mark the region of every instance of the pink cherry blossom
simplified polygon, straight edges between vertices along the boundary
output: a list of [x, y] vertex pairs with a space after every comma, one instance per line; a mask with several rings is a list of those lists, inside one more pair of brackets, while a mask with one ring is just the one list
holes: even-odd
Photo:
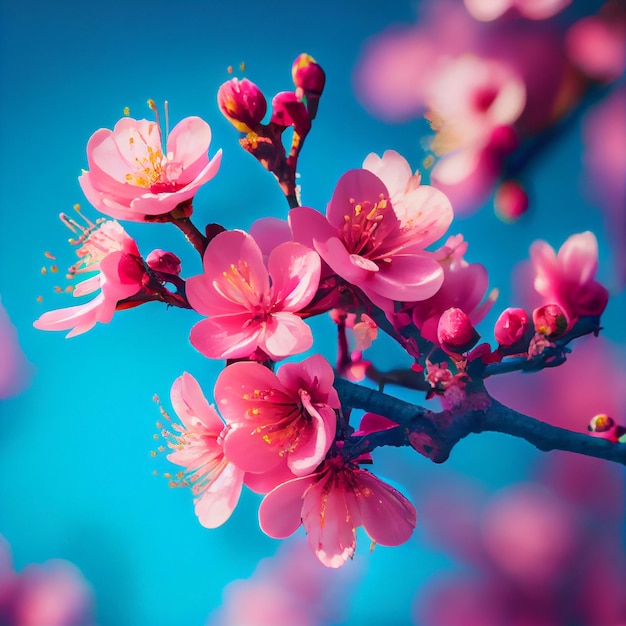
[[215, 396], [223, 416], [230, 427], [225, 438], [224, 450], [227, 458], [240, 468], [248, 472], [259, 473], [270, 471], [280, 465], [286, 465], [293, 475], [300, 476], [312, 473], [322, 461], [334, 440], [336, 429], [336, 409], [340, 408], [339, 398], [333, 387], [334, 375], [330, 364], [319, 354], [298, 363], [285, 363], [276, 374], [256, 362], [238, 362], [227, 367], [218, 377], [215, 387]]
[[44, 313], [34, 324], [35, 328], [43, 330], [70, 330], [66, 337], [72, 337], [88, 331], [98, 323], [110, 323], [119, 302], [136, 294], [142, 289], [145, 272], [143, 261], [135, 242], [115, 220], [98, 220], [95, 225], [87, 220], [87, 229], [62, 213], [60, 218], [75, 232], [80, 234], [79, 240], [69, 240], [78, 247], [76, 251], [79, 261], [70, 268], [69, 274], [73, 275], [97, 271], [97, 274], [77, 284], [73, 292], [74, 297], [90, 294], [100, 289], [100, 293], [92, 300], [84, 304]]
[[596, 237], [591, 231], [570, 236], [560, 249], [557, 255], [552, 247], [544, 241], [538, 240], [531, 245], [530, 254], [535, 273], [534, 286], [546, 303], [556, 303], [563, 309], [571, 320], [581, 316], [601, 314], [605, 309], [608, 299], [608, 292], [595, 278], [598, 262], [598, 250]]
[[571, 3], [572, 0], [464, 0], [465, 6], [473, 17], [482, 21], [492, 21], [502, 16], [509, 10], [515, 8], [524, 17], [534, 20], [541, 20], [549, 18], [558, 13]]
[[437, 329], [441, 315], [452, 307], [460, 309], [467, 315], [474, 326], [483, 319], [495, 301], [498, 292], [494, 289], [484, 300], [488, 286], [488, 277], [486, 268], [479, 263], [468, 264], [463, 257], [468, 246], [460, 234], [449, 238], [444, 245], [435, 253], [444, 271], [444, 279], [442, 287], [434, 296], [421, 302], [407, 305], [408, 310], [412, 312], [413, 321], [425, 339], [434, 343], [438, 343]]
[[8, 398], [18, 394], [28, 386], [32, 375], [32, 368], [22, 350], [19, 343], [16, 329], [3, 306], [1, 298], [0, 300], [0, 400]]
[[424, 248], [438, 239], [446, 232], [452, 218], [452, 211], [446, 197], [432, 189], [419, 187], [405, 197], [402, 218], [397, 215], [390, 200], [390, 193], [381, 179], [367, 169], [350, 170], [340, 178], [328, 206], [325, 218], [312, 208], [301, 207], [290, 210], [289, 220], [295, 240], [315, 248], [323, 259], [337, 275], [359, 288], [378, 306], [390, 309], [392, 301], [418, 301], [432, 296], [440, 287], [443, 276], [441, 268], [430, 252], [425, 252]]
[[312, 332], [296, 313], [311, 301], [317, 291], [320, 275], [320, 259], [316, 252], [297, 243], [289, 242], [280, 245], [270, 252], [266, 268], [261, 250], [253, 238], [243, 231], [229, 231], [218, 234], [209, 244], [204, 255], [204, 273], [187, 280], [187, 296], [192, 307], [198, 312], [208, 318], [197, 323], [191, 330], [190, 340], [194, 347], [209, 358], [247, 358], [259, 349], [276, 361], [304, 351], [312, 346]]
[[267, 494], [260, 506], [259, 519], [262, 530], [271, 537], [282, 539], [294, 533], [301, 523], [307, 532], [309, 544], [322, 563], [328, 567], [337, 568], [353, 557], [356, 545], [356, 528], [362, 525], [372, 541], [381, 545], [390, 546], [400, 545], [409, 539], [416, 525], [416, 512], [411, 503], [395, 489], [353, 463], [344, 463], [338, 456], [325, 462], [317, 473], [296, 478], [280, 485]]
[[174, 483], [190, 485], [194, 494], [195, 512], [201, 524], [207, 528], [216, 528], [228, 520], [238, 502], [243, 484], [244, 472], [226, 459], [224, 454], [222, 433], [224, 424], [213, 407], [208, 404], [197, 381], [189, 373], [185, 373], [174, 381], [170, 397], [175, 411], [183, 425], [172, 423], [173, 432], [164, 431], [170, 439], [169, 445], [174, 451], [167, 456], [168, 460], [185, 468], [186, 477], [182, 483]]
[[[215, 176], [220, 166], [221, 150], [210, 160], [208, 152], [212, 134], [209, 125], [199, 117], [187, 117], [177, 124], [165, 139], [158, 119], [154, 122], [126, 117], [118, 121], [113, 130], [101, 129], [94, 133], [88, 142], [87, 151], [89, 170], [80, 175], [79, 182], [87, 198], [99, 211], [114, 218], [135, 221], [143, 221], [151, 217], [169, 213], [182, 203], [192, 200], [199, 188]], [[156, 112], [156, 107], [151, 102], [151, 106]]]

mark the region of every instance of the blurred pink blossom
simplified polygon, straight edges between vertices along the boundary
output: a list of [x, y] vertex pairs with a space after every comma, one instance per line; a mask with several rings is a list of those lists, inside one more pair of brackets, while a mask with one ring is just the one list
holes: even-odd
[[515, 9], [524, 17], [534, 20], [542, 20], [553, 16], [570, 4], [572, 0], [464, 0], [465, 6], [474, 18], [483, 21], [491, 21], [500, 17], [510, 10]]
[[73, 564], [62, 560], [50, 560], [42, 564], [31, 564], [18, 573], [13, 570], [9, 545], [0, 535], [0, 623], [4, 626], [87, 626], [93, 625], [93, 602], [92, 591], [80, 572]]
[[305, 541], [298, 538], [281, 544], [275, 556], [261, 560], [250, 578], [233, 581], [224, 589], [222, 606], [210, 616], [207, 626], [319, 626], [343, 623], [348, 607], [345, 600], [355, 580], [359, 576], [358, 567], [344, 568], [337, 570], [325, 568], [312, 553]]
[[[170, 212], [182, 203], [190, 202], [200, 187], [216, 175], [221, 162], [221, 150], [210, 160], [208, 154], [212, 134], [209, 125], [199, 117], [188, 117], [177, 124], [168, 136], [164, 137], [158, 118], [156, 122], [125, 117], [118, 121], [113, 130], [101, 129], [94, 133], [88, 142], [87, 151], [89, 169], [79, 177], [79, 182], [88, 200], [101, 212], [117, 219], [136, 221], [145, 221]], [[156, 111], [156, 106], [151, 102], [151, 108]], [[187, 217], [192, 210], [187, 206]]]
[[3, 306], [0, 297], [0, 400], [9, 398], [18, 394], [28, 386], [32, 375], [32, 368], [21, 348], [18, 340], [17, 331]]
[[261, 250], [253, 238], [243, 231], [226, 231], [216, 236], [209, 244], [203, 258], [204, 273], [187, 279], [187, 294], [190, 304], [198, 313], [209, 317], [195, 324], [191, 331], [190, 339], [195, 348], [209, 358], [248, 358], [258, 349], [276, 361], [311, 348], [313, 340], [310, 327], [296, 314], [309, 303], [317, 291], [320, 275], [320, 259], [316, 252], [298, 243], [286, 242], [273, 249], [269, 255], [266, 268]]

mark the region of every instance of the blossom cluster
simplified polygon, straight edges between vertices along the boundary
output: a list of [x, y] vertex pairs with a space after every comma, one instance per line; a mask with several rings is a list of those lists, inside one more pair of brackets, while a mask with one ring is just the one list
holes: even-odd
[[[417, 521], [416, 510], [405, 496], [364, 467], [373, 464], [372, 452], [380, 445], [410, 445], [426, 456], [442, 461], [441, 431], [403, 422], [389, 410], [368, 410], [356, 428], [351, 409], [363, 407], [342, 393], [341, 378], [399, 384], [440, 398], [445, 415], [440, 428], [491, 404], [481, 380], [497, 373], [517, 369], [539, 369], [563, 362], [570, 339], [599, 330], [598, 321], [608, 301], [608, 292], [595, 278], [598, 254], [596, 238], [590, 231], [570, 237], [557, 253], [547, 242], [536, 242], [531, 249], [535, 289], [543, 302], [533, 310], [505, 308], [493, 328], [496, 346], [481, 342], [477, 326], [496, 301], [497, 290], [489, 291], [487, 269], [464, 259], [468, 246], [461, 235], [448, 235], [453, 218], [452, 204], [443, 192], [425, 183], [397, 151], [368, 155], [360, 168], [347, 170], [339, 179], [324, 212], [300, 205], [295, 173], [299, 151], [316, 115], [326, 79], [320, 65], [303, 53], [292, 65], [293, 90], [274, 96], [270, 120], [264, 124], [268, 100], [250, 80], [230, 79], [218, 92], [218, 108], [241, 134], [240, 145], [276, 177], [290, 207], [286, 221], [266, 216], [246, 232], [211, 223], [201, 232], [193, 223], [195, 192], [218, 173], [222, 151], [209, 158], [210, 126], [198, 117], [185, 118], [165, 136], [158, 121], [122, 118], [112, 130], [99, 129], [87, 143], [88, 168], [79, 179], [86, 197], [105, 217], [93, 221], [60, 215], [73, 233], [78, 260], [67, 275], [92, 274], [73, 289], [74, 297], [99, 292], [90, 302], [43, 314], [34, 324], [42, 330], [68, 330], [69, 338], [111, 321], [115, 312], [155, 301], [194, 311], [201, 318], [189, 331], [191, 345], [207, 358], [226, 361], [212, 389], [217, 409], [209, 404], [198, 381], [187, 372], [175, 380], [169, 397], [180, 422], [158, 423], [169, 445], [169, 461], [183, 468], [171, 484], [191, 486], [199, 522], [210, 529], [225, 523], [237, 505], [243, 485], [264, 496], [259, 509], [260, 528], [271, 537], [286, 538], [303, 525], [313, 551], [325, 566], [339, 567], [355, 554], [356, 529], [362, 526], [374, 545], [395, 546], [409, 540]], [[145, 256], [117, 220], [170, 223], [180, 229], [202, 257], [202, 273], [186, 278], [178, 255], [158, 248]], [[316, 346], [308, 318], [328, 312], [338, 329], [338, 354], [335, 368], [320, 354], [292, 360]], [[381, 330], [394, 339], [410, 363], [405, 369], [385, 374], [363, 357]], [[293, 129], [289, 154], [282, 142], [284, 130]], [[350, 351], [349, 330], [354, 337], [356, 348]]]

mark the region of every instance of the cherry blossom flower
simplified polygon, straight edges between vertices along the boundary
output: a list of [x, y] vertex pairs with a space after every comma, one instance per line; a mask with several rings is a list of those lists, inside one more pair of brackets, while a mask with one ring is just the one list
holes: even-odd
[[571, 3], [571, 0], [464, 0], [465, 6], [473, 17], [482, 21], [492, 21], [502, 16], [509, 10], [514, 8], [524, 17], [534, 20], [543, 20], [549, 18], [558, 13]]
[[9, 545], [0, 535], [0, 623], [9, 626], [89, 626], [94, 624], [92, 591], [80, 572], [75, 566], [64, 560], [54, 559], [41, 564], [30, 564], [18, 573], [13, 570]]
[[8, 398], [18, 394], [29, 384], [32, 373], [32, 367], [28, 362], [20, 346], [16, 330], [3, 306], [0, 297], [0, 344], [2, 348], [0, 352], [0, 400]]
[[361, 289], [369, 299], [382, 308], [390, 308], [392, 301], [418, 301], [432, 296], [440, 287], [443, 276], [441, 268], [431, 254], [423, 249], [441, 237], [448, 227], [452, 218], [452, 212], [447, 197], [429, 188], [418, 188], [405, 197], [402, 220], [397, 215], [390, 200], [390, 193], [381, 179], [367, 169], [350, 170], [340, 178], [328, 206], [325, 218], [312, 208], [301, 207], [290, 210], [289, 220], [295, 240], [314, 248], [338, 276]]
[[463, 257], [467, 249], [467, 244], [461, 235], [449, 237], [446, 242], [435, 254], [443, 269], [444, 275], [443, 285], [435, 295], [421, 302], [407, 305], [407, 310], [411, 312], [414, 324], [419, 328], [422, 336], [435, 344], [439, 343], [437, 331], [441, 315], [447, 310], [453, 307], [460, 309], [467, 315], [474, 326], [483, 319], [499, 294], [495, 289], [485, 298], [488, 286], [488, 277], [486, 268], [479, 263], [468, 264]]
[[204, 273], [187, 280], [187, 296], [192, 307], [201, 314], [209, 317], [197, 323], [191, 330], [190, 340], [196, 349], [209, 358], [247, 358], [259, 349], [275, 361], [308, 350], [312, 344], [311, 329], [295, 314], [309, 303], [317, 291], [320, 274], [320, 260], [317, 253], [297, 243], [289, 242], [277, 246], [269, 255], [266, 268], [261, 250], [253, 238], [243, 231], [229, 231], [218, 234], [208, 245], [203, 259]]
[[119, 302], [136, 294], [142, 289], [145, 272], [145, 268], [136, 243], [115, 220], [99, 220], [94, 224], [87, 220], [86, 228], [61, 213], [61, 218], [74, 232], [81, 233], [77, 241], [69, 240], [78, 247], [76, 251], [79, 261], [70, 268], [68, 275], [72, 276], [83, 273], [96, 271], [97, 274], [77, 284], [73, 292], [74, 297], [90, 294], [100, 289], [100, 293], [93, 299], [87, 303], [67, 308], [47, 312], [34, 322], [34, 327], [43, 330], [70, 330], [66, 337], [72, 337], [88, 331], [98, 323], [110, 323]]
[[550, 245], [540, 240], [533, 243], [530, 250], [530, 254], [535, 273], [534, 288], [544, 298], [546, 303], [555, 303], [561, 306], [572, 322], [575, 318], [588, 315], [600, 315], [605, 309], [608, 299], [608, 292], [595, 278], [598, 262], [598, 250], [596, 237], [592, 232], [588, 231], [569, 237], [559, 250], [558, 256]]
[[359, 468], [355, 463], [346, 463], [338, 456], [324, 462], [319, 471], [311, 475], [296, 478], [278, 486], [266, 495], [260, 506], [259, 519], [262, 530], [271, 537], [281, 539], [293, 534], [302, 523], [307, 533], [309, 544], [322, 563], [328, 567], [337, 568], [353, 557], [356, 545], [356, 528], [362, 525], [373, 542], [387, 546], [400, 545], [409, 539], [416, 524], [416, 513], [414, 507], [402, 494], [367, 471]]
[[167, 456], [168, 460], [185, 468], [186, 479], [174, 485], [190, 485], [194, 494], [195, 512], [201, 524], [207, 528], [216, 528], [228, 520], [238, 502], [243, 484], [244, 472], [226, 459], [224, 454], [222, 433], [224, 424], [213, 407], [208, 404], [197, 381], [189, 373], [185, 373], [174, 381], [171, 390], [171, 401], [177, 415], [182, 420], [182, 425], [173, 423], [172, 428], [175, 432], [164, 431], [170, 440], [169, 445], [174, 451]]
[[[94, 133], [88, 142], [87, 151], [89, 170], [80, 175], [79, 182], [87, 198], [99, 211], [114, 218], [135, 221], [144, 221], [171, 212], [179, 205], [192, 200], [199, 188], [216, 175], [221, 162], [221, 150], [210, 160], [208, 152], [212, 134], [209, 125], [199, 117], [187, 117], [177, 124], [165, 139], [157, 116], [156, 122], [125, 117], [118, 121], [113, 130], [101, 129]], [[149, 101], [151, 108], [156, 111], [154, 103]]]
[[227, 367], [218, 377], [215, 387], [215, 397], [224, 418], [230, 427], [225, 438], [224, 450], [227, 458], [240, 468], [248, 472], [261, 473], [274, 469], [278, 465], [286, 465], [293, 475], [300, 476], [312, 473], [322, 461], [334, 440], [336, 429], [336, 409], [340, 408], [339, 398], [333, 387], [334, 375], [330, 364], [319, 354], [298, 363], [285, 363], [275, 374], [262, 365], [252, 362], [238, 362]]

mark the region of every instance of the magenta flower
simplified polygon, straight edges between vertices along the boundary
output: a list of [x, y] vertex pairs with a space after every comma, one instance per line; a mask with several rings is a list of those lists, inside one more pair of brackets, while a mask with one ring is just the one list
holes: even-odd
[[275, 374], [260, 364], [252, 362], [241, 362], [230, 365], [218, 376], [214, 393], [222, 414], [230, 427], [225, 438], [224, 450], [228, 459], [247, 472], [262, 473], [274, 470], [280, 465], [285, 465], [294, 476], [310, 474], [322, 462], [334, 439], [336, 430], [336, 411], [340, 406], [338, 395], [333, 387], [334, 373], [329, 363], [319, 354], [298, 363], [285, 363]]
[[279, 245], [269, 255], [267, 268], [264, 263], [262, 253], [254, 239], [243, 231], [229, 231], [218, 234], [209, 244], [204, 255], [204, 273], [187, 280], [187, 296], [192, 307], [201, 314], [210, 317], [197, 323], [191, 330], [190, 340], [196, 349], [209, 358], [247, 358], [259, 349], [275, 361], [308, 350], [313, 342], [311, 331], [296, 313], [308, 304], [315, 295], [319, 282], [321, 262], [317, 253], [297, 243], [290, 242]]
[[199, 188], [215, 176], [220, 166], [221, 150], [210, 160], [208, 154], [212, 134], [209, 125], [199, 117], [188, 117], [179, 122], [165, 138], [165, 146], [159, 121], [138, 120], [126, 117], [118, 121], [113, 130], [101, 129], [95, 132], [88, 142], [87, 153], [89, 168], [79, 178], [79, 182], [87, 198], [99, 211], [114, 218], [135, 221], [144, 221], [149, 216], [158, 216], [168, 213], [184, 202], [190, 201], [195, 195]]
[[95, 271], [99, 273], [77, 284], [72, 294], [76, 297], [92, 293], [100, 289], [100, 293], [92, 300], [84, 304], [47, 312], [34, 322], [34, 327], [43, 330], [70, 330], [66, 337], [72, 337], [88, 331], [98, 323], [110, 323], [119, 302], [136, 294], [142, 289], [145, 270], [141, 256], [135, 242], [124, 230], [119, 223], [113, 220], [101, 220], [94, 224], [89, 221], [86, 229], [62, 214], [61, 218], [74, 232], [80, 232], [80, 238], [74, 243], [79, 246], [76, 252], [80, 260], [68, 271], [70, 275]]
[[600, 315], [604, 310], [608, 301], [608, 293], [605, 287], [594, 279], [598, 263], [598, 250], [596, 237], [591, 231], [586, 232], [570, 236], [562, 246], [557, 255], [552, 247], [544, 241], [538, 240], [531, 245], [530, 254], [535, 273], [534, 286], [537, 292], [543, 296], [545, 302], [558, 304], [565, 312], [571, 321], [581, 316]]
[[216, 528], [228, 520], [238, 502], [243, 484], [244, 472], [226, 459], [224, 455], [222, 434], [224, 424], [213, 407], [208, 404], [197, 381], [189, 373], [185, 373], [174, 381], [170, 395], [172, 404], [183, 425], [171, 424], [177, 434], [165, 432], [171, 439], [169, 446], [175, 450], [167, 456], [168, 460], [185, 468], [186, 478], [182, 484], [190, 484], [194, 496], [195, 512], [201, 524], [207, 528]]
[[271, 537], [281, 539], [293, 534], [302, 522], [307, 533], [309, 544], [324, 565], [335, 568], [343, 565], [348, 558], [352, 558], [356, 547], [356, 528], [362, 525], [372, 541], [387, 546], [400, 545], [409, 539], [416, 524], [416, 513], [414, 507], [402, 494], [367, 471], [360, 469], [353, 463], [344, 463], [338, 456], [325, 462], [318, 473], [293, 479], [278, 486], [266, 495], [260, 506], [259, 519], [262, 530]]
[[440, 287], [443, 279], [442, 269], [431, 253], [423, 249], [444, 234], [452, 218], [452, 212], [446, 197], [433, 190], [419, 187], [405, 197], [402, 218], [397, 215], [390, 199], [390, 192], [381, 179], [367, 169], [350, 170], [340, 178], [328, 206], [325, 218], [312, 208], [301, 207], [290, 210], [289, 219], [295, 240], [315, 248], [334, 272], [346, 281], [361, 289], [375, 305], [390, 309], [392, 301], [420, 301], [432, 296]]

